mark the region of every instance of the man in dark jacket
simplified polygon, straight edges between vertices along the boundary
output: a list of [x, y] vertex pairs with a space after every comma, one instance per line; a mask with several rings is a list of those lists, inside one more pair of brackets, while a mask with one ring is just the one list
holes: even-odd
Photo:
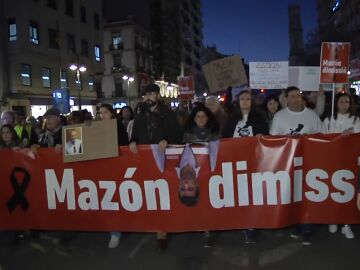
[[[161, 101], [159, 85], [151, 84], [145, 88], [143, 99], [144, 102], [140, 112], [135, 118], [133, 128], [132, 134], [129, 146], [132, 153], [137, 154], [137, 144], [159, 144], [159, 149], [164, 151], [168, 144], [177, 144], [181, 143], [182, 135], [181, 129], [177, 120], [176, 114]], [[157, 247], [160, 252], [164, 251], [167, 246], [166, 236], [167, 236], [166, 232], [157, 232]]]
[[55, 108], [50, 108], [45, 112], [44, 117], [44, 118], [46, 122], [46, 130], [40, 135], [39, 142], [40, 147], [54, 147], [58, 150], [61, 150], [62, 144], [62, 124], [59, 110]]
[[139, 115], [136, 116], [134, 123], [130, 144], [130, 149], [133, 153], [137, 153], [137, 144], [159, 144], [160, 149], [164, 150], [168, 144], [176, 144], [181, 143], [181, 129], [176, 118], [176, 114], [161, 101], [159, 85], [153, 84], [149, 84], [145, 89], [143, 98], [144, 102]]

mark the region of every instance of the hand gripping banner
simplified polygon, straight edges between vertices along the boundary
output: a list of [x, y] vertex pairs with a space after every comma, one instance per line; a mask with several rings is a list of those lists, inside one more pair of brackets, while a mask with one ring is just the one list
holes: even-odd
[[172, 146], [162, 153], [155, 144], [139, 146], [139, 154], [132, 154], [127, 147], [121, 147], [119, 157], [69, 163], [63, 163], [61, 154], [52, 149], [40, 149], [35, 156], [26, 151], [0, 150], [0, 230], [40, 229], [44, 230], [109, 231], [165, 231], [172, 232], [253, 228], [278, 228], [300, 223], [341, 224], [360, 223], [360, 214], [356, 207], [360, 150], [360, 135], [355, 134], [346, 136], [328, 135], [281, 137], [270, 136], [227, 139], [205, 145]]

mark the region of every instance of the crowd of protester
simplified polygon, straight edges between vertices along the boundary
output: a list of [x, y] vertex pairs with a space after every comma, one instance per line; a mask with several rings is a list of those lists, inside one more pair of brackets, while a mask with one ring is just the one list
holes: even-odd
[[[137, 144], [158, 144], [160, 150], [165, 150], [168, 144], [181, 144], [213, 141], [222, 138], [238, 138], [250, 136], [273, 135], [296, 135], [322, 133], [338, 133], [347, 134], [360, 132], [359, 105], [357, 97], [353, 92], [336, 94], [334, 105], [334, 114], [331, 115], [331, 99], [327, 98], [323, 90], [312, 93], [303, 93], [296, 87], [289, 87], [279, 95], [268, 95], [264, 100], [262, 95], [253, 95], [250, 88], [245, 88], [233, 97], [230, 90], [227, 95], [225, 104], [221, 104], [217, 96], [208, 96], [204, 102], [187, 103], [174, 110], [167, 106], [160, 96], [160, 88], [155, 84], [149, 84], [143, 94], [143, 99], [134, 109], [129, 106], [124, 106], [118, 115], [110, 104], [102, 104], [98, 109], [98, 113], [94, 119], [89, 111], [85, 110], [72, 112], [67, 116], [61, 115], [57, 108], [49, 108], [44, 115], [35, 119], [13, 111], [5, 111], [1, 115], [0, 149], [11, 149], [30, 148], [35, 151], [39, 147], [52, 147], [62, 152], [62, 127], [66, 125], [80, 124], [88, 121], [117, 119], [118, 145], [128, 145], [132, 153], [138, 154]], [[302, 239], [304, 244], [311, 244], [310, 239], [313, 227], [309, 224], [303, 224], [296, 227], [293, 237]], [[157, 235], [158, 249], [164, 251], [167, 246], [167, 233], [160, 231]], [[118, 247], [121, 236], [121, 232], [110, 232], [109, 248]], [[255, 243], [255, 229], [248, 229], [244, 231], [245, 243]], [[350, 225], [345, 225], [340, 229], [347, 239], [351, 239], [355, 237]], [[205, 232], [205, 247], [210, 247], [213, 243], [210, 232]], [[194, 191], [185, 184], [179, 188], [185, 194], [190, 194]], [[333, 224], [328, 226], [331, 233], [336, 233], [338, 225]], [[192, 205], [191, 199], [187, 198], [187, 204]]]

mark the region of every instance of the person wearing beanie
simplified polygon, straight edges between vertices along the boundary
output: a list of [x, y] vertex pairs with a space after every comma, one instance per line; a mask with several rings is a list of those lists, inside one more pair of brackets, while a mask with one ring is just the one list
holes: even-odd
[[40, 135], [39, 142], [40, 147], [54, 147], [59, 150], [61, 150], [62, 142], [62, 125], [60, 111], [54, 107], [47, 110], [44, 115], [44, 119], [46, 127], [43, 133]]
[[[168, 144], [177, 144], [181, 143], [182, 135], [181, 129], [178, 123], [177, 118], [175, 113], [161, 101], [160, 90], [159, 86], [155, 84], [150, 84], [144, 89], [143, 96], [143, 102], [140, 109], [140, 113], [135, 117], [129, 146], [132, 153], [137, 155], [137, 144], [158, 144], [160, 151], [164, 151]], [[167, 232], [157, 232], [157, 247], [158, 251], [163, 252], [167, 246], [167, 240], [166, 242]]]

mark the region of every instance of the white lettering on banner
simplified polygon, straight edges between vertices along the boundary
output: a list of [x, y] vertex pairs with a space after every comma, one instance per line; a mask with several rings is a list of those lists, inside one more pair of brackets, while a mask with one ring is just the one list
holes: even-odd
[[320, 182], [320, 178], [322, 180], [328, 179], [328, 175], [326, 171], [319, 169], [313, 169], [308, 172], [306, 176], [306, 182], [308, 186], [317, 191], [311, 191], [305, 192], [305, 195], [308, 200], [315, 202], [321, 202], [325, 200], [328, 197], [329, 191], [328, 185], [321, 181]]
[[[120, 190], [119, 188], [120, 193], [121, 203], [124, 209], [131, 212], [135, 212], [141, 209], [143, 202], [142, 197], [141, 188], [139, 184], [133, 181], [125, 181], [120, 184]], [[130, 198], [130, 192], [132, 196], [132, 201]]]
[[168, 189], [169, 191], [168, 182], [164, 179], [159, 179], [155, 181], [146, 181], [144, 184], [145, 193], [147, 208], [147, 210], [157, 210], [156, 190], [158, 190], [161, 195], [162, 193], [162, 196], [160, 196], [160, 209], [165, 210], [170, 210], [170, 199]]
[[112, 181], [99, 181], [99, 187], [106, 190], [101, 203], [101, 209], [103, 210], [107, 210], [118, 211], [119, 209], [119, 203], [117, 202], [112, 202], [112, 200], [115, 194], [116, 190], [116, 182]]
[[74, 180], [73, 169], [65, 169], [63, 173], [62, 182], [60, 187], [54, 170], [45, 170], [46, 183], [48, 203], [48, 209], [56, 209], [56, 198], [58, 198], [58, 201], [62, 203], [65, 201], [65, 197], [67, 197], [67, 208], [70, 210], [75, 210], [75, 199]]
[[355, 194], [355, 190], [353, 186], [349, 183], [343, 180], [351, 180], [355, 178], [355, 176], [352, 171], [344, 170], [339, 170], [334, 173], [332, 177], [332, 183], [334, 187], [343, 192], [336, 192], [331, 194], [332, 199], [336, 202], [341, 203], [346, 203], [350, 201], [351, 201]]
[[277, 205], [277, 183], [281, 184], [280, 185], [281, 195], [281, 204], [290, 204], [291, 200], [291, 182], [290, 175], [285, 171], [279, 171], [275, 173], [272, 172], [254, 173], [252, 175], [253, 203], [255, 205], [264, 205], [263, 184], [264, 182], [266, 186], [267, 196], [267, 205]]
[[[292, 176], [287, 170], [279, 171], [249, 172], [247, 161], [227, 162], [222, 162], [222, 175], [212, 175], [209, 180], [209, 196], [211, 207], [218, 209], [238, 206], [285, 205], [302, 201], [305, 199], [311, 202], [319, 203], [329, 199], [339, 204], [347, 203], [355, 197], [355, 188], [353, 182], [356, 176], [352, 171], [343, 169], [335, 171], [331, 174], [320, 168], [315, 168], [303, 173], [303, 157], [294, 157], [293, 162], [294, 170]], [[68, 210], [80, 209], [84, 211], [97, 210], [119, 211], [121, 204], [123, 211], [136, 212], [144, 208], [149, 211], [170, 211], [170, 198], [168, 181], [164, 179], [150, 180], [143, 181], [143, 185], [133, 179], [125, 179], [121, 182], [110, 180], [101, 180], [97, 182], [89, 179], [75, 181], [73, 169], [64, 169], [61, 181], [57, 177], [54, 170], [46, 168], [45, 172], [48, 206], [48, 210], [56, 210], [59, 204], [64, 204]], [[137, 168], [127, 168], [123, 178], [133, 178]], [[75, 185], [78, 185], [79, 192], [75, 193]], [[306, 192], [302, 192], [304, 187], [308, 187]], [[332, 186], [336, 191], [330, 192]], [[236, 171], [234, 176], [234, 164]], [[234, 198], [237, 191], [237, 199]], [[99, 194], [103, 194], [101, 199]]]
[[[209, 192], [211, 205], [215, 208], [234, 207], [234, 196], [233, 173], [233, 167], [231, 161], [226, 163], [222, 163], [222, 168], [223, 176], [217, 175], [211, 177], [209, 181]], [[223, 196], [221, 199], [220, 192], [220, 186], [223, 190]]]
[[79, 188], [82, 189], [87, 188], [88, 192], [82, 191], [84, 192], [81, 192], [78, 198], [78, 200], [79, 208], [83, 210], [99, 210], [98, 194], [96, 184], [90, 180], [82, 180], [78, 182]]
[[[249, 173], [247, 170], [247, 161], [236, 161], [236, 170], [242, 172], [236, 176], [237, 184], [238, 206], [250, 206], [249, 180], [252, 184], [252, 205], [276, 205], [280, 204], [285, 205], [294, 202], [301, 202], [303, 197], [312, 202], [323, 202], [330, 197], [335, 203], [346, 203], [352, 200], [355, 194], [355, 186], [348, 181], [355, 180], [355, 176], [353, 172], [349, 170], [337, 170], [330, 177], [327, 172], [321, 169], [313, 169], [307, 172], [305, 176], [305, 184], [313, 191], [308, 191], [303, 195], [303, 169], [298, 167], [303, 166], [303, 157], [294, 157], [294, 166], [293, 181], [288, 171], [269, 172], [271, 171]], [[233, 162], [226, 162], [222, 164], [222, 175], [215, 175], [210, 178], [209, 183], [209, 196], [211, 205], [215, 208], [235, 207], [234, 195], [235, 193], [234, 185]], [[339, 191], [330, 193], [329, 186], [331, 185]], [[221, 196], [221, 190], [223, 190], [223, 196]], [[277, 200], [280, 194], [280, 202]], [[291, 192], [293, 184], [293, 195]], [[266, 197], [263, 195], [266, 191]], [[267, 199], [265, 204], [264, 198]]]
[[[86, 211], [93, 210], [105, 210], [116, 211], [120, 210], [119, 202], [113, 202], [116, 192], [117, 182], [110, 180], [100, 180], [98, 188], [94, 181], [85, 179], [77, 182], [80, 190], [77, 201], [79, 209]], [[45, 172], [47, 194], [48, 206], [48, 210], [57, 210], [57, 203], [65, 203], [65, 197], [67, 210], [76, 210], [76, 199], [73, 169], [64, 169], [62, 178], [60, 183], [53, 169], [46, 169]], [[144, 181], [144, 190], [147, 210], [170, 210], [170, 199], [168, 182], [162, 178], [154, 181], [150, 180]], [[119, 186], [120, 202], [124, 210], [132, 212], [139, 211], [143, 206], [143, 199], [142, 190], [140, 184], [133, 180], [124, 180]], [[128, 168], [125, 174], [125, 178], [131, 178], [134, 174], [137, 168]], [[102, 198], [99, 197], [98, 189], [106, 189]], [[159, 209], [157, 203], [159, 197], [160, 205]], [[156, 197], [157, 191], [159, 195]]]

